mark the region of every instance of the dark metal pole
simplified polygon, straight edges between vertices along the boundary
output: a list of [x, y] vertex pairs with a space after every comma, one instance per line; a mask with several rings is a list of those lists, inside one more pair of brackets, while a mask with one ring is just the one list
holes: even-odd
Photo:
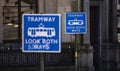
[[40, 53], [40, 71], [44, 71], [44, 53]]
[[[75, 71], [76, 71], [80, 70], [78, 68], [78, 48], [81, 48], [83, 40], [82, 39], [82, 33], [81, 35], [75, 34]], [[77, 0], [77, 9], [78, 7], [77, 11], [80, 12], [82, 12], [84, 8], [83, 7], [83, 2], [84, 4], [83, 0]]]
[[[45, 11], [44, 7], [45, 5], [45, 0], [37, 0], [37, 4], [38, 6], [37, 7], [38, 11], [37, 9], [38, 13], [44, 13]], [[44, 53], [40, 53], [40, 71], [44, 71]]]
[[77, 39], [77, 34], [75, 34], [75, 71], [78, 71], [78, 49], [76, 48], [78, 48], [77, 44], [79, 43], [77, 41], [78, 37]]
[[21, 35], [22, 37], [21, 32], [21, 26], [22, 22], [20, 21], [22, 21], [22, 17], [21, 8], [21, 0], [16, 1], [18, 2], [18, 41], [20, 42], [22, 38]]
[[2, 0], [0, 0], [0, 18], [1, 16], [0, 23], [0, 44], [4, 43], [3, 42], [3, 26], [2, 28], [3, 24], [3, 17], [2, 12], [3, 14], [2, 5]]
[[[81, 10], [77, 9], [82, 12], [84, 11], [84, 2], [85, 1], [81, 0], [80, 5], [80, 9]], [[80, 37], [80, 44], [82, 47], [83, 41], [83, 34], [81, 34]]]
[[[38, 5], [37, 10], [38, 13], [43, 14], [45, 11], [45, 7], [44, 9], [45, 4], [45, 0], [37, 0], [37, 7]], [[40, 53], [40, 71], [44, 71], [44, 53]]]

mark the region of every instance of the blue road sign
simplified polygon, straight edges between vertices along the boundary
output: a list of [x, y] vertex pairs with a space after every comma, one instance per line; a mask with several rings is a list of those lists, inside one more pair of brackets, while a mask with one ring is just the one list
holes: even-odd
[[61, 21], [59, 20], [61, 20], [60, 16], [61, 18], [60, 14], [23, 14], [22, 19], [22, 28], [23, 26], [22, 31], [23, 35], [22, 36], [22, 48], [23, 52], [38, 52], [49, 53], [47, 52], [53, 53], [51, 52], [56, 53], [61, 52], [61, 34], [59, 33], [61, 33], [60, 29], [61, 31], [61, 27], [60, 25]]
[[66, 17], [65, 21], [66, 20], [65, 24], [65, 28], [66, 34], [85, 34], [87, 32], [87, 28], [85, 27], [87, 26], [86, 23], [86, 13], [84, 12], [67, 12], [65, 17]]

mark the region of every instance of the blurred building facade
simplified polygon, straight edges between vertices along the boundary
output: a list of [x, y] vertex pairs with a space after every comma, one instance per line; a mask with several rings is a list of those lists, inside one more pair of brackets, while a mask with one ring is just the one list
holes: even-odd
[[[53, 67], [57, 66], [59, 67], [68, 66], [73, 68], [74, 69], [70, 71], [75, 71], [73, 70], [80, 71], [119, 71], [120, 69], [120, 55], [118, 39], [118, 29], [119, 23], [118, 25], [119, 19], [119, 8], [120, 10], [119, 0], [0, 0], [0, 18], [1, 16], [0, 23], [0, 52], [1, 50], [0, 56], [0, 60], [3, 62], [0, 62], [0, 66], [2, 67], [9, 66], [30, 66], [34, 65], [35, 66], [39, 66], [39, 61], [36, 60], [40, 58], [40, 57], [38, 53], [23, 53], [21, 50], [22, 45], [21, 47], [22, 34], [21, 30], [22, 26], [21, 27], [22, 21], [22, 14], [27, 13], [33, 14], [36, 13], [43, 13], [41, 14], [47, 13], [51, 14], [56, 13], [61, 14], [62, 23], [61, 25], [62, 27], [61, 34], [62, 45], [61, 43], [62, 48], [62, 52], [59, 54], [46, 54], [45, 57], [45, 67]], [[67, 12], [86, 12], [87, 14], [87, 33], [82, 35], [69, 35], [65, 34], [65, 13]], [[74, 54], [77, 50], [78, 55], [76, 58]]]

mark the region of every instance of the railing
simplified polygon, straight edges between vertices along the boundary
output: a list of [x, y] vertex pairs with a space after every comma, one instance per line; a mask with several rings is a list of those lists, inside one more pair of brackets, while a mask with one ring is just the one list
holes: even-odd
[[[12, 66], [39, 66], [40, 64], [40, 54], [38, 53], [23, 53], [21, 50], [8, 48], [3, 50], [0, 50], [0, 67], [4, 67], [9, 66], [9, 67]], [[47, 53], [45, 55], [45, 61], [44, 59], [45, 66], [49, 67], [60, 66], [74, 66], [75, 61], [74, 58], [74, 49], [72, 48], [64, 48], [63, 46], [63, 50], [62, 48], [61, 53], [49, 53], [51, 54]]]

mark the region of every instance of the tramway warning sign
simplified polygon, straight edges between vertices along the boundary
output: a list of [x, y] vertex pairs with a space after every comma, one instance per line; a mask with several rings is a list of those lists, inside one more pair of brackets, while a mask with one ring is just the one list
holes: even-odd
[[50, 53], [48, 52], [53, 53], [51, 52], [56, 53], [57, 53], [61, 51], [61, 36], [60, 32], [61, 28], [60, 24], [61, 22], [60, 14], [23, 14], [22, 19], [22, 28], [23, 26], [22, 31], [23, 35], [22, 36], [22, 48], [23, 52], [37, 52]]
[[65, 17], [66, 17], [65, 21], [67, 22], [65, 22], [66, 34], [85, 34], [87, 30], [86, 25], [86, 13], [84, 12], [67, 12]]

